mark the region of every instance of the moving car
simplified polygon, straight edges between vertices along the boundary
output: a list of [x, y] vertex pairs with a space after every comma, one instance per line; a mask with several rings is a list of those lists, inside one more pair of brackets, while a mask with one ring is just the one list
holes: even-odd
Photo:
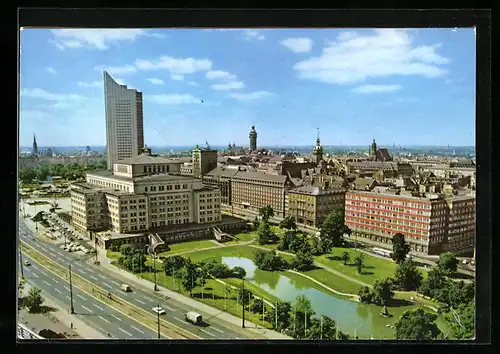
[[126, 284], [121, 284], [121, 289], [126, 292], [130, 292], [131, 290], [131, 289], [130, 285]]
[[28, 261], [24, 261], [24, 265], [29, 266], [32, 264]]
[[161, 315], [165, 314], [165, 310], [164, 312], [163, 308], [159, 307], [153, 307], [152, 310], [156, 313]]
[[194, 324], [197, 325], [202, 323], [202, 315], [192, 311], [185, 313], [185, 320]]

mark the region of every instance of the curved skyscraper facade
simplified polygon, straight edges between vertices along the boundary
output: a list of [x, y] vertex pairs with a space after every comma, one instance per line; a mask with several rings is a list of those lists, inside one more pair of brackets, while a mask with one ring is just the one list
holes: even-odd
[[141, 150], [144, 146], [143, 123], [143, 114], [142, 93], [134, 89], [128, 89], [126, 85], [120, 85], [104, 70], [105, 113], [106, 119], [106, 135], [107, 145], [106, 149], [108, 170], [113, 170], [113, 164], [118, 161], [138, 155]]

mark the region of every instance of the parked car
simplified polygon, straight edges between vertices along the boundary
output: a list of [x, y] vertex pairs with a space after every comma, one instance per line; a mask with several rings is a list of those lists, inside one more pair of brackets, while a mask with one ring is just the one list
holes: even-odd
[[462, 263], [463, 264], [465, 265], [469, 263], [468, 262], [467, 260], [463, 260]]
[[29, 266], [32, 264], [28, 261], [24, 261], [24, 265]]
[[159, 307], [153, 307], [152, 310], [156, 313], [161, 315], [165, 314], [165, 310], [164, 312], [163, 308]]

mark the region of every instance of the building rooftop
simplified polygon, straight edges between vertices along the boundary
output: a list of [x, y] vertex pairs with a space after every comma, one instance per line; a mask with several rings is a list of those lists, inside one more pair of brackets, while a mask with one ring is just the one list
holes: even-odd
[[96, 171], [94, 172], [90, 172], [86, 174], [92, 176], [104, 177], [115, 180], [120, 181], [134, 182], [149, 181], [153, 180], [154, 181], [166, 181], [183, 180], [187, 181], [188, 180], [197, 180], [196, 178], [187, 176], [177, 175], [178, 174], [159, 173], [153, 174], [140, 176], [131, 178], [122, 176], [115, 175], [110, 171]]
[[291, 193], [309, 195], [313, 195], [315, 196], [320, 195], [337, 194], [342, 192], [346, 190], [340, 189], [325, 189], [321, 187], [309, 186], [301, 186], [288, 191]]
[[276, 175], [268, 174], [261, 172], [253, 172], [239, 171], [235, 174], [234, 179], [245, 178], [254, 179], [264, 181], [279, 182], [284, 184], [286, 181], [288, 177], [283, 175]]
[[122, 160], [115, 162], [118, 164], [126, 164], [130, 165], [145, 164], [174, 164], [178, 163], [180, 164], [184, 162], [184, 161], [179, 160], [175, 159], [169, 159], [164, 157], [154, 156], [147, 154], [141, 154], [133, 157]]
[[212, 176], [219, 177], [217, 176], [224, 177], [233, 177], [238, 171], [238, 169], [232, 168], [227, 168], [222, 166], [218, 166], [206, 174], [208, 176]]

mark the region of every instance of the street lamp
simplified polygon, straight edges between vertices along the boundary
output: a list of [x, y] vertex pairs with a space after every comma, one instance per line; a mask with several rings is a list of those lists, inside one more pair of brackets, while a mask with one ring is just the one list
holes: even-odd
[[158, 303], [157, 308], [158, 306], [157, 317], [157, 334], [159, 340], [160, 338], [160, 311], [159, 309], [160, 307]]
[[21, 273], [21, 277], [24, 279], [23, 262], [22, 258], [21, 245], [19, 245], [20, 266]]
[[70, 312], [71, 314], [75, 314], [73, 302], [72, 285], [72, 279], [71, 264], [68, 265], [69, 271], [69, 277], [70, 301]]
[[157, 284], [156, 267], [156, 260], [155, 262], [156, 257], [156, 253], [154, 251], [153, 254], [153, 265], [154, 281], [154, 291], [158, 291], [159, 290]]
[[242, 306], [242, 328], [245, 328], [245, 315], [244, 300], [245, 302], [244, 295], [244, 277], [242, 280], [242, 293], [240, 297], [241, 298]]

